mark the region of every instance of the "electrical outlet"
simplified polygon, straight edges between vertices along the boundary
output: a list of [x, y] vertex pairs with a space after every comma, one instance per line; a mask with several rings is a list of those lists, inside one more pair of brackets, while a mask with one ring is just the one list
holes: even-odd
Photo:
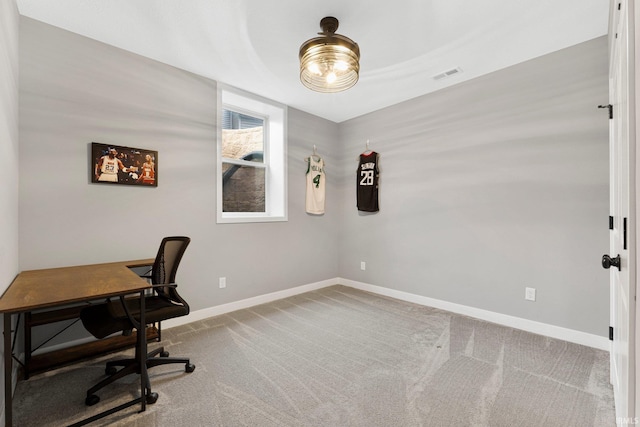
[[220, 277], [219, 280], [219, 288], [226, 288], [226, 277]]
[[361, 261], [360, 265], [360, 269], [363, 271], [367, 270], [366, 269], [366, 262], [362, 261]]
[[525, 299], [531, 301], [535, 301], [536, 299], [536, 289], [534, 288], [525, 287]]

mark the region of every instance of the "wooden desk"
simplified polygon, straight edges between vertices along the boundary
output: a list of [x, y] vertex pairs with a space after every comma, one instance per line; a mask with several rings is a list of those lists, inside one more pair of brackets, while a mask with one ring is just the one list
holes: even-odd
[[[12, 381], [13, 362], [11, 352], [11, 318], [13, 314], [89, 300], [139, 293], [141, 301], [141, 324], [144, 329], [144, 291], [151, 286], [129, 268], [154, 264], [154, 259], [141, 260], [27, 271], [20, 273], [0, 298], [0, 313], [4, 313], [4, 346], [5, 412], [5, 427], [12, 427], [12, 396], [13, 392]], [[141, 378], [141, 397], [90, 418], [87, 422], [139, 403], [143, 412], [146, 407], [145, 393], [146, 365], [143, 358], [146, 354], [146, 333], [138, 333], [138, 343], [142, 369]]]

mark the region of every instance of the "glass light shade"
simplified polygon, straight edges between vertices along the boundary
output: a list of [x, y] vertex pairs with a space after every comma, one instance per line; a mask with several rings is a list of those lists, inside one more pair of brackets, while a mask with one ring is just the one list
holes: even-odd
[[[301, 46], [299, 54], [300, 62], [300, 79], [304, 86], [315, 91], [329, 93], [342, 91], [348, 89], [357, 83], [359, 76], [359, 65], [360, 53], [358, 45], [349, 38], [334, 33], [338, 23], [336, 18], [324, 18], [321, 23], [325, 32], [319, 33], [321, 37], [314, 38], [307, 41]], [[332, 26], [326, 26], [327, 20]]]

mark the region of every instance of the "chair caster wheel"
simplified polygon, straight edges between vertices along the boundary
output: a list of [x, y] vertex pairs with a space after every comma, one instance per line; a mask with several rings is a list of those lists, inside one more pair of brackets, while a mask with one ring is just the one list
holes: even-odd
[[196, 367], [194, 364], [189, 363], [185, 365], [185, 372], [190, 373], [194, 371]]
[[85, 405], [88, 406], [92, 406], [96, 404], [100, 401], [100, 397], [96, 395], [90, 395], [86, 397], [85, 401]]
[[167, 351], [163, 351], [159, 354], [160, 356], [161, 357], [169, 357], [169, 352]]
[[158, 393], [154, 392], [152, 392], [146, 395], [146, 403], [149, 404], [153, 404], [157, 401], [159, 396]]
[[111, 376], [117, 373], [117, 368], [115, 367], [110, 366], [105, 369], [105, 373], [107, 376]]

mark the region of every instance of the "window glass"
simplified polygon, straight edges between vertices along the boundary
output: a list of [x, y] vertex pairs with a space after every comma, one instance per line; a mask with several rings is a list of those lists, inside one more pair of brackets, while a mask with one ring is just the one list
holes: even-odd
[[237, 89], [219, 85], [218, 112], [218, 136], [217, 223], [240, 222], [287, 221], [286, 184], [286, 107], [277, 103]]
[[223, 212], [265, 212], [265, 169], [261, 168], [242, 166], [227, 164], [223, 164], [223, 170], [226, 170], [223, 176], [225, 180], [223, 187]]
[[263, 162], [264, 144], [264, 119], [243, 114], [226, 109], [222, 111], [224, 115], [222, 133], [222, 158], [238, 159]]

